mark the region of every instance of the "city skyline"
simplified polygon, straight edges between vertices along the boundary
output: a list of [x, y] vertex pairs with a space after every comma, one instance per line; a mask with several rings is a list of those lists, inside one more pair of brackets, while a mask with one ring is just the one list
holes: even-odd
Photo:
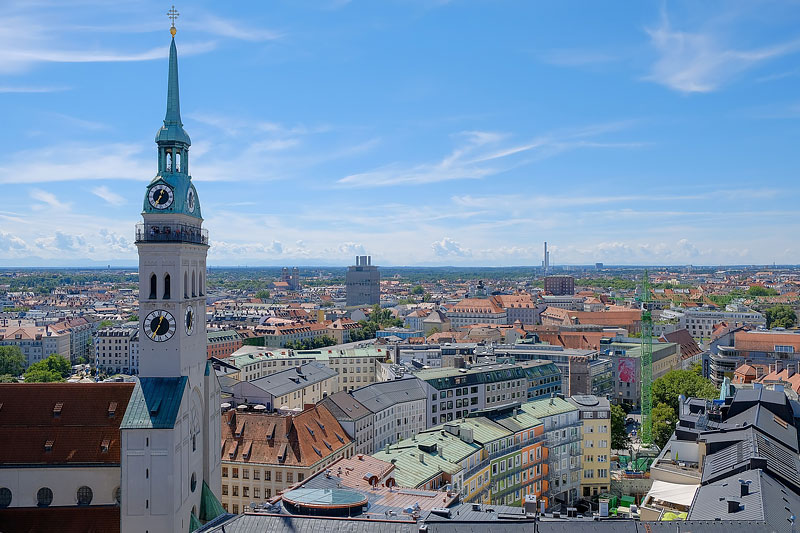
[[[797, 193], [798, 102], [792, 94], [800, 72], [792, 63], [800, 49], [799, 11], [778, 3], [702, 5], [683, 3], [602, 6], [604, 26], [594, 26], [601, 8], [587, 3], [577, 17], [567, 7], [409, 1], [377, 6], [346, 2], [224, 7], [208, 5], [177, 6], [184, 125], [193, 139], [191, 173], [203, 190], [205, 223], [212, 235], [209, 265], [348, 265], [355, 255], [371, 255], [376, 265], [540, 265], [544, 240], [548, 240], [553, 264], [800, 264], [800, 252], [772, 229], [791, 213]], [[33, 7], [13, 1], [1, 8], [0, 113], [7, 118], [2, 137], [0, 180], [9, 201], [0, 210], [0, 266], [135, 264], [132, 228], [142, 209], [135, 201], [155, 174], [153, 134], [161, 122], [168, 47], [164, 6], [155, 3]]]

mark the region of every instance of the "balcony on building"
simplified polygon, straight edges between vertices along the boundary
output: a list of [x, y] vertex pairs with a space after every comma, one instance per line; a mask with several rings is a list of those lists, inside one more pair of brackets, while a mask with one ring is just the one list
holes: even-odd
[[198, 226], [183, 224], [150, 224], [140, 223], [136, 225], [136, 243], [151, 242], [165, 242], [186, 243], [208, 245], [208, 231]]

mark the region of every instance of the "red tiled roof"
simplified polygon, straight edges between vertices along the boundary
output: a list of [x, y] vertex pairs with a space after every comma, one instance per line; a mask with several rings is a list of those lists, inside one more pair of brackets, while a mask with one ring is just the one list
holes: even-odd
[[681, 348], [681, 356], [683, 359], [697, 355], [703, 351], [697, 344], [687, 329], [680, 329], [673, 332], [662, 335], [662, 336], [666, 341], [679, 344]]
[[[310, 466], [349, 444], [351, 440], [339, 423], [326, 407], [319, 405], [294, 416], [284, 416], [255, 413], [238, 413], [230, 410], [222, 418], [222, 437], [223, 461], [236, 461], [267, 464], [280, 464], [290, 466]], [[250, 450], [248, 456], [244, 457], [245, 450]], [[239, 428], [244, 429], [236, 437]], [[282, 461], [278, 458], [285, 453]]]
[[[14, 444], [0, 446], [0, 464], [41, 464], [120, 463], [120, 435], [119, 428], [134, 387], [133, 383], [32, 383], [28, 384], [0, 384], [0, 442]], [[44, 444], [52, 440], [52, 448], [47, 451]], [[108, 444], [105, 450], [102, 445], [105, 440]], [[109, 413], [113, 406], [113, 416]]]

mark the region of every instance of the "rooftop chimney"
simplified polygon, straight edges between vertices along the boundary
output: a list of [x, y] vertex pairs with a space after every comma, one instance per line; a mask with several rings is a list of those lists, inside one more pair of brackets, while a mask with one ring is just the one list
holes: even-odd
[[738, 501], [732, 500], [727, 500], [728, 508], [728, 513], [731, 514], [738, 512], [740, 509], [740, 504]]
[[752, 482], [752, 480], [744, 480], [740, 478], [738, 481], [740, 484], [740, 496], [743, 497], [748, 495], [749, 493], [749, 486]]

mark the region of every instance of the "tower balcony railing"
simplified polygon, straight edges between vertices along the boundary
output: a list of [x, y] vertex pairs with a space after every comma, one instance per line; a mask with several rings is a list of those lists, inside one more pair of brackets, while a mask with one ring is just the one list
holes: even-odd
[[208, 245], [208, 230], [196, 226], [181, 224], [150, 224], [140, 223], [136, 225], [136, 231], [135, 242], [139, 243], [144, 242], [168, 242], [187, 243]]

